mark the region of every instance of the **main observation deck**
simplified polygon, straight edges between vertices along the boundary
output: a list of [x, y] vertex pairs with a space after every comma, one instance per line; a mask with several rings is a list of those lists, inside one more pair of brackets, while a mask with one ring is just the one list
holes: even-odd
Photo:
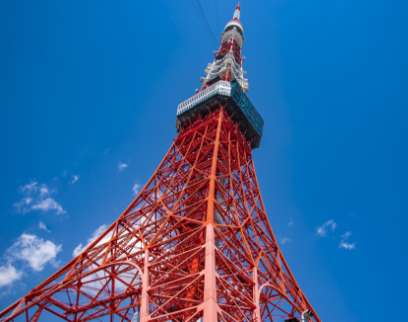
[[221, 105], [225, 108], [233, 120], [239, 124], [240, 129], [250, 143], [252, 148], [259, 147], [262, 135], [264, 122], [262, 117], [257, 111], [247, 96], [242, 90], [239, 84], [235, 81], [231, 82], [221, 80], [202, 90], [186, 100], [180, 103], [177, 108], [177, 129], [179, 131], [194, 120], [199, 115], [204, 115], [216, 109]]

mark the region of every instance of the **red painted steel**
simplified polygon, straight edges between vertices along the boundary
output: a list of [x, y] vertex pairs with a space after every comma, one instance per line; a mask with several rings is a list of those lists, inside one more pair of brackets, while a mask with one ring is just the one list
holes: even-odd
[[295, 280], [284, 258], [272, 231], [260, 194], [249, 143], [221, 105], [216, 111], [196, 121], [180, 133], [153, 175], [139, 194], [113, 224], [78, 256], [59, 271], [12, 305], [0, 313], [0, 321], [91, 321], [282, 321], [295, 316], [300, 320], [302, 312], [309, 310], [316, 316], [309, 321], [320, 321]]

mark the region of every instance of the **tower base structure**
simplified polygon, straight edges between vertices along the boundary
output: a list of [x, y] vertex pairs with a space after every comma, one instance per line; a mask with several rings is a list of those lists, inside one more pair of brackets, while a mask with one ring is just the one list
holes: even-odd
[[222, 105], [212, 112], [192, 123], [181, 131], [152, 177], [120, 217], [97, 239], [93, 242], [77, 257], [58, 272], [0, 314], [0, 321], [52, 321], [58, 319], [68, 321], [133, 321], [203, 321], [302, 321], [302, 313], [310, 309], [314, 317], [308, 321], [320, 321], [295, 280], [280, 250], [269, 223], [261, 197], [251, 154], [251, 144]]

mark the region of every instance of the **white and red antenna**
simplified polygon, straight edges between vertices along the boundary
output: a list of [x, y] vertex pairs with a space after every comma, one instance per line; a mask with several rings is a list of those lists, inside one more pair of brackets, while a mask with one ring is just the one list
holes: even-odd
[[233, 16], [233, 20], [240, 20], [240, 3], [238, 2], [235, 9]]

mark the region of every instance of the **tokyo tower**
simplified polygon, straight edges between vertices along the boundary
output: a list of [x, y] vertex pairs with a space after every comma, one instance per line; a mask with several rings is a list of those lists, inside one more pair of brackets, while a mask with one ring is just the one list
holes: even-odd
[[222, 34], [220, 46], [212, 62], [206, 68], [200, 89], [177, 107], [177, 135], [166, 155], [141, 191], [113, 224], [69, 263], [0, 313], [0, 321], [79, 321], [202, 322], [229, 321], [317, 322], [321, 321], [292, 274], [272, 231], [261, 196], [252, 157], [252, 149], [259, 147], [263, 128], [263, 120], [247, 96], [248, 82], [244, 76], [241, 52], [244, 39], [244, 30], [240, 20], [240, 8], [238, 4], [231, 20], [226, 25]]

